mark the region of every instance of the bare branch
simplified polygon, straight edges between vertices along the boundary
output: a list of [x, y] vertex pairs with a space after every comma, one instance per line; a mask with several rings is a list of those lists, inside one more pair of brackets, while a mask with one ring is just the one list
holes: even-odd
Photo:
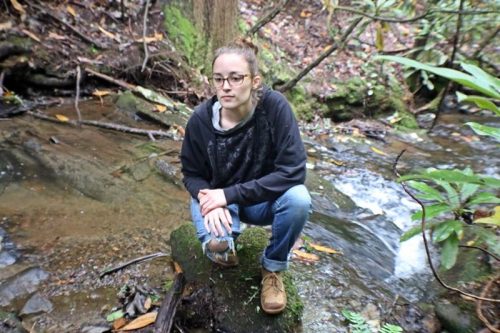
[[286, 7], [289, 2], [289, 0], [284, 0], [283, 2], [279, 4], [271, 11], [263, 17], [257, 21], [255, 25], [247, 32], [247, 36], [251, 36], [255, 34], [257, 31], [276, 17], [279, 13], [282, 10]]
[[82, 121], [81, 114], [78, 103], [79, 103], [80, 91], [81, 71], [81, 69], [79, 65], [78, 64], [76, 71], [77, 75], [76, 80], [76, 93], [74, 105], [77, 113], [78, 119], [79, 124]]
[[[478, 317], [492, 333], [500, 333], [500, 330], [494, 327], [486, 318], [483, 314], [482, 311], [482, 300], [479, 300], [476, 305], [476, 313]], [[498, 283], [498, 281], [500, 277], [499, 275], [497, 275], [487, 283], [483, 290], [481, 294], [482, 297], [485, 297], [488, 293], [492, 287], [494, 283]]]
[[293, 79], [288, 82], [284, 85], [278, 88], [279, 91], [283, 92], [287, 91], [296, 85], [298, 81], [302, 79], [306, 75], [315, 67], [321, 63], [327, 57], [340, 47], [342, 47], [345, 42], [354, 29], [361, 21], [364, 17], [356, 18], [346, 30], [339, 41], [333, 44], [318, 57], [315, 61], [310, 64], [301, 72]]
[[145, 6], [143, 22], [143, 36], [144, 54], [145, 52], [144, 60], [142, 64], [141, 72], [143, 72], [146, 66], [149, 57], [147, 41], [146, 37], [147, 33], [147, 21], [149, 4], [150, 0], [147, 0]]

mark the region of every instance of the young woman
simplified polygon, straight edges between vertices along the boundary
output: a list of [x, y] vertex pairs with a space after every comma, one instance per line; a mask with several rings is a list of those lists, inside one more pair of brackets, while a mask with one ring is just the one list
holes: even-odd
[[304, 185], [306, 155], [297, 124], [289, 104], [283, 95], [261, 85], [256, 58], [257, 49], [251, 42], [240, 40], [217, 50], [212, 64], [213, 70], [211, 81], [217, 94], [196, 108], [187, 125], [181, 153], [182, 169], [185, 185], [192, 197], [191, 210], [193, 221], [204, 252], [210, 260], [223, 266], [234, 266], [238, 264], [234, 242], [240, 232], [240, 221], [256, 225], [272, 225], [272, 237], [261, 258], [263, 281], [262, 279], [261, 306], [264, 311], [271, 314], [281, 313], [286, 305], [286, 297], [281, 272], [287, 269], [289, 253], [307, 220], [310, 207], [310, 196]]

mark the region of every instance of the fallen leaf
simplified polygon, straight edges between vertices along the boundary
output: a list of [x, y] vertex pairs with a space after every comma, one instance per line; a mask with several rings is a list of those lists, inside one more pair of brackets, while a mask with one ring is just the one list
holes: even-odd
[[121, 328], [127, 324], [127, 320], [124, 318], [123, 317], [116, 319], [113, 323], [113, 330], [117, 330]]
[[167, 109], [168, 108], [164, 105], [160, 104], [155, 104], [155, 108], [154, 112], [158, 112], [161, 113], [165, 112]]
[[319, 261], [319, 256], [315, 254], [309, 253], [296, 249], [292, 251], [298, 258], [299, 259], [304, 260], [308, 262], [314, 262]]
[[329, 161], [334, 164], [338, 166], [343, 166], [344, 164], [344, 162], [330, 158]]
[[34, 40], [38, 42], [41, 42], [41, 40], [33, 33], [25, 29], [20, 30]]
[[23, 18], [26, 14], [26, 13], [22, 5], [16, 0], [10, 0], [10, 1], [12, 5], [21, 15]]
[[143, 315], [137, 318], [129, 323], [125, 326], [121, 328], [121, 330], [126, 331], [134, 330], [142, 328], [147, 326], [155, 322], [157, 316], [157, 312], [151, 312]]
[[119, 40], [117, 36], [114, 34], [110, 32], [109, 32], [100, 26], [98, 24], [98, 29], [104, 34], [108, 37], [115, 40]]
[[7, 22], [0, 23], [0, 31], [7, 30], [11, 29], [12, 27], [13, 26], [11, 21], [7, 21]]
[[492, 216], [486, 217], [481, 218], [474, 220], [474, 223], [479, 223], [490, 224], [498, 226], [500, 226], [500, 206], [496, 206], [494, 209], [494, 213]]
[[181, 273], [183, 272], [182, 268], [179, 263], [178, 263], [175, 261], [173, 261], [174, 268], [174, 272], [177, 273]]
[[63, 40], [67, 38], [66, 37], [61, 35], [59, 35], [53, 32], [49, 32], [48, 38], [53, 39], [59, 40]]
[[77, 16], [75, 9], [72, 6], [68, 5], [67, 5], [66, 9], [72, 16], [76, 18]]
[[125, 315], [123, 311], [122, 310], [118, 310], [114, 312], [113, 312], [106, 317], [106, 320], [110, 322], [111, 322], [123, 317]]
[[300, 17], [303, 18], [307, 18], [311, 16], [312, 16], [312, 12], [311, 11], [307, 9], [303, 9], [300, 14]]
[[388, 155], [384, 152], [372, 146], [371, 147], [370, 146], [371, 150], [378, 154], [386, 156]]
[[177, 130], [180, 135], [184, 137], [185, 135], [185, 130], [182, 126], [175, 124], [173, 125], [176, 130]]
[[144, 304], [144, 308], [147, 310], [149, 310], [151, 308], [152, 304], [152, 299], [149, 297], [147, 297]]
[[[158, 41], [162, 41], [163, 39], [163, 34], [161, 33], [156, 33], [151, 37], [146, 37], [145, 39], [146, 43], [149, 43]], [[144, 42], [144, 38], [140, 37], [142, 38], [136, 39], [136, 42]]]
[[98, 97], [101, 97], [111, 94], [111, 91], [107, 90], [99, 90], [97, 89], [91, 94]]
[[328, 247], [313, 243], [309, 243], [308, 245], [312, 248], [318, 251], [327, 253], [332, 254], [341, 254], [341, 252]]
[[60, 121], [64, 122], [68, 122], [69, 120], [69, 118], [63, 115], [57, 114], [54, 116]]

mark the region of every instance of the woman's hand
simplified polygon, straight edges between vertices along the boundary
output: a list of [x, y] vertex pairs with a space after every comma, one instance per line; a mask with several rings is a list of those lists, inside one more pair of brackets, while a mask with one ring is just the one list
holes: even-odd
[[232, 219], [230, 213], [228, 209], [224, 207], [225, 208], [217, 208], [212, 210], [204, 216], [204, 224], [207, 231], [217, 237], [224, 236], [223, 226], [227, 230], [227, 234], [230, 235], [232, 232], [231, 224], [232, 226]]
[[203, 189], [199, 191], [198, 197], [199, 203], [200, 201], [201, 212], [203, 216], [207, 215], [211, 211], [216, 208], [219, 208], [227, 206], [227, 203], [223, 189], [212, 189], [214, 190], [207, 189]]

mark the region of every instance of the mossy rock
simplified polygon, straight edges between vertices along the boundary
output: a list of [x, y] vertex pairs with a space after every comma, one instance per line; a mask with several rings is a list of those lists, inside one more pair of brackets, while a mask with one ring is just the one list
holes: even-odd
[[447, 303], [437, 303], [435, 306], [435, 310], [437, 317], [446, 331], [456, 333], [472, 333], [477, 332], [482, 328], [481, 322], [477, 318], [474, 313], [474, 306], [469, 303], [469, 309], [462, 309], [459, 305]]
[[203, 255], [200, 243], [197, 239], [195, 229], [191, 224], [185, 224], [171, 233], [172, 258], [180, 264], [186, 277], [187, 287], [192, 290], [193, 299], [179, 308], [179, 318], [189, 324], [194, 324], [207, 327], [212, 323], [211, 330], [216, 331], [240, 333], [245, 332], [292, 332], [302, 318], [303, 306], [290, 274], [286, 272], [284, 278], [288, 301], [286, 309], [282, 314], [273, 316], [263, 313], [260, 307], [260, 292], [261, 270], [260, 259], [263, 251], [267, 244], [269, 235], [263, 228], [247, 228], [236, 241], [240, 264], [233, 268], [223, 268], [216, 265]]
[[162, 113], [154, 112], [156, 106], [144, 99], [135, 95], [132, 91], [126, 91], [118, 95], [115, 104], [119, 109], [121, 111], [125, 113], [130, 117], [134, 117], [136, 114], [143, 117], [148, 118], [165, 125], [170, 126], [174, 124], [180, 125], [184, 127], [187, 124], [188, 116], [187, 112], [189, 112], [185, 106], [185, 105], [178, 103], [176, 112], [168, 110]]
[[357, 207], [353, 200], [351, 198], [340, 191], [329, 181], [325, 179], [313, 170], [308, 169], [307, 171], [305, 184], [308, 189], [312, 194], [316, 193], [327, 200], [331, 206], [332, 203], [337, 209], [343, 212], [353, 212]]

